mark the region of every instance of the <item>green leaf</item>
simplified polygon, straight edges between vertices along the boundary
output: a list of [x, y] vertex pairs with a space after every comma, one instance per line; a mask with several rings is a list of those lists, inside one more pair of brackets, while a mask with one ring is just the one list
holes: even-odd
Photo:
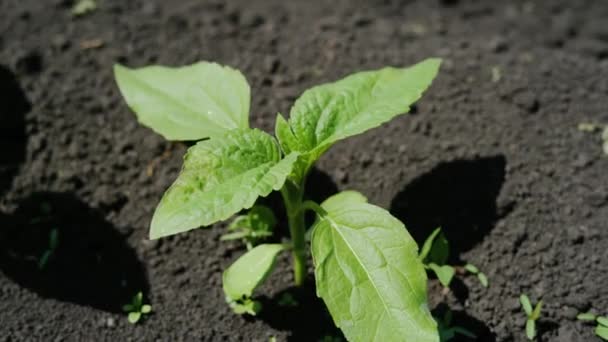
[[536, 324], [534, 320], [528, 319], [526, 322], [526, 336], [527, 336], [529, 340], [533, 340], [535, 338], [536, 334]]
[[250, 233], [249, 231], [240, 231], [236, 232], [225, 234], [220, 237], [220, 241], [234, 240], [238, 239], [242, 239], [247, 237], [251, 234]]
[[468, 263], [464, 266], [465, 270], [466, 270], [471, 273], [476, 275], [477, 274], [479, 273], [479, 269], [475, 266], [471, 264]]
[[342, 139], [359, 134], [376, 127], [401, 114], [408, 112], [411, 104], [418, 100], [434, 79], [439, 69], [440, 59], [431, 58], [408, 68], [395, 68], [389, 67], [373, 71], [367, 71], [356, 73], [336, 82], [320, 85], [307, 90], [296, 101], [290, 112], [289, 123], [278, 116], [275, 131], [284, 150], [302, 152], [306, 169], [333, 144]]
[[435, 273], [441, 284], [445, 287], [449, 287], [450, 284], [453, 277], [455, 273], [454, 267], [447, 265], [438, 266], [437, 264], [431, 263], [427, 266]]
[[97, 5], [95, 0], [80, 0], [75, 3], [76, 4], [72, 7], [71, 12], [73, 16], [81, 16], [93, 11], [97, 9]]
[[58, 247], [59, 241], [59, 232], [57, 229], [53, 229], [50, 231], [49, 238], [49, 248], [50, 250], [54, 250]]
[[482, 286], [487, 288], [489, 284], [487, 277], [484, 273], [480, 272], [477, 275], [478, 279], [480, 282]]
[[[417, 246], [401, 222], [381, 208], [362, 202], [362, 198], [346, 195], [342, 198], [351, 198], [340, 207], [331, 202], [321, 205], [328, 212], [314, 224], [312, 236], [312, 254], [315, 267], [315, 276], [317, 293], [325, 302], [337, 326], [341, 328], [348, 341], [438, 341], [437, 324], [432, 317], [427, 306], [426, 283], [426, 274], [423, 266], [417, 255]], [[342, 196], [336, 195], [336, 202]]]
[[199, 142], [188, 150], [181, 173], [173, 184], [166, 192], [155, 211], [151, 225], [150, 238], [153, 239], [179, 233], [227, 219], [242, 209], [251, 207], [259, 196], [266, 196], [273, 190], [280, 190], [298, 155], [291, 154], [280, 160], [281, 155], [277, 144], [271, 136], [257, 129], [230, 130], [225, 136]]
[[603, 326], [608, 327], [608, 317], [601, 316], [597, 318], [598, 325], [599, 324]]
[[133, 324], [135, 324], [140, 320], [141, 316], [141, 312], [137, 311], [135, 312], [130, 312], [128, 315], [128, 321]]
[[532, 307], [529, 299], [527, 295], [523, 294], [520, 297], [520, 302], [524, 311], [528, 317], [530, 317], [532, 313]]
[[327, 211], [336, 211], [342, 208], [347, 205], [354, 204], [352, 205], [358, 204], [367, 203], [367, 198], [359, 192], [350, 190], [340, 192], [329, 197], [324, 201], [322, 202], [321, 206]]
[[250, 88], [244, 76], [237, 70], [214, 63], [200, 62], [192, 65], [179, 67], [149, 66], [137, 69], [132, 69], [116, 64], [114, 68], [115, 77], [121, 92], [130, 108], [134, 111], [142, 124], [149, 127], [169, 140], [197, 140], [205, 138], [222, 136], [226, 131], [238, 128], [248, 128], [248, 117], [250, 102]]
[[249, 224], [252, 231], [260, 233], [267, 232], [271, 232], [276, 225], [277, 220], [272, 210], [266, 206], [260, 205], [254, 205], [249, 211], [247, 215], [249, 219]]
[[582, 313], [578, 315], [577, 314], [577, 319], [583, 321], [595, 321], [597, 316], [591, 313]]
[[597, 326], [595, 329], [595, 334], [599, 337], [603, 339], [608, 341], [608, 327], [604, 326]]
[[257, 286], [263, 282], [271, 272], [274, 266], [278, 253], [284, 250], [285, 246], [281, 244], [260, 244], [243, 255], [238, 259], [227, 269], [223, 272], [223, 288], [227, 298], [235, 301], [250, 297]]
[[433, 241], [431, 249], [426, 259], [425, 263], [434, 263], [439, 265], [443, 265], [447, 262], [449, 255], [449, 243], [445, 236], [444, 232], [440, 232]]
[[538, 319], [540, 316], [541, 311], [543, 303], [543, 302], [541, 299], [536, 305], [530, 317], [533, 320], [538, 320]]
[[42, 255], [39, 260], [38, 263], [38, 267], [41, 271], [42, 270], [47, 266], [51, 256], [52, 256], [52, 251], [50, 250], [46, 250]]
[[145, 304], [143, 305], [142, 305], [141, 309], [141, 313], [146, 314], [150, 313], [152, 310], [152, 309], [151, 305]]
[[438, 234], [441, 233], [441, 228], [436, 228], [427, 238], [424, 242], [421, 250], [419, 255], [420, 259], [424, 261], [427, 257], [430, 252], [433, 245], [433, 243]]
[[131, 304], [127, 304], [122, 306], [122, 310], [125, 312], [130, 312], [134, 310], [133, 306]]
[[468, 330], [464, 328], [460, 327], [456, 326], [458, 327], [453, 327], [454, 332], [472, 339], [475, 339], [477, 336], [475, 334]]
[[247, 228], [250, 226], [249, 219], [250, 218], [246, 215], [240, 215], [235, 217], [229, 225], [228, 228], [229, 231]]

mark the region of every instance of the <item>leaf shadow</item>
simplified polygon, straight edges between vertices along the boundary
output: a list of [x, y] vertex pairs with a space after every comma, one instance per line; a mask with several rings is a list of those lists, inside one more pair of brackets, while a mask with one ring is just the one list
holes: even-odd
[[[335, 325], [322, 300], [316, 296], [314, 280], [310, 280], [300, 287], [291, 287], [281, 291], [271, 298], [263, 296], [259, 299], [264, 307], [258, 317], [268, 324], [274, 329], [291, 332], [288, 342], [302, 342], [319, 341], [325, 336], [339, 337], [345, 340], [341, 332]], [[292, 306], [280, 305], [280, 298], [286, 293], [290, 294], [295, 300], [298, 305]]]
[[[47, 192], [33, 193], [20, 203], [15, 212], [0, 217], [0, 270], [9, 278], [20, 286], [28, 289], [43, 297], [77, 304], [111, 312], [121, 312], [122, 305], [129, 303], [136, 292], [141, 291], [145, 294], [150, 290], [146, 273], [135, 252], [127, 243], [126, 236], [122, 234], [106, 220], [101, 213], [87, 205], [71, 194]], [[58, 242], [46, 265], [41, 268], [39, 264], [41, 257], [49, 247], [49, 239], [52, 229], [57, 232]]]
[[[451, 342], [470, 342], [474, 341], [485, 342], [495, 342], [497, 339], [496, 335], [492, 332], [486, 324], [476, 318], [469, 315], [464, 311], [456, 310], [452, 310], [452, 321], [450, 325], [452, 328], [457, 326], [465, 329], [471, 332], [477, 337], [471, 338], [458, 334], [456, 334], [454, 338], [449, 341]], [[434, 317], [443, 317], [445, 312], [449, 309], [447, 305], [443, 303], [441, 303], [431, 311]]]
[[469, 250], [481, 241], [484, 237], [493, 228], [496, 221], [512, 209], [512, 205], [502, 208], [498, 208], [496, 202], [505, 179], [506, 158], [502, 155], [467, 160], [465, 159], [441, 163], [429, 171], [416, 178], [404, 187], [394, 198], [391, 203], [390, 212], [404, 223], [412, 236], [420, 246], [436, 227], [441, 227], [450, 243], [451, 252], [450, 262], [460, 262], [459, 257], [461, 253]]
[[14, 73], [9, 69], [0, 64], [0, 93], [2, 96], [0, 99], [0, 121], [0, 146], [2, 146], [2, 153], [0, 153], [0, 195], [2, 195], [11, 185], [13, 179], [18, 170], [20, 165], [24, 162], [26, 150], [25, 114], [31, 110], [31, 105], [24, 92], [20, 86]]

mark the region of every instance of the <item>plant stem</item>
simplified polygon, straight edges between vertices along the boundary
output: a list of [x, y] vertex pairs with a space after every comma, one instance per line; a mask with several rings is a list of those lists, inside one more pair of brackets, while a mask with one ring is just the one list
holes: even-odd
[[285, 204], [292, 243], [293, 248], [292, 251], [294, 270], [294, 282], [296, 286], [301, 286], [304, 282], [307, 274], [306, 257], [305, 225], [304, 216], [304, 210], [302, 210], [303, 186], [298, 186], [288, 181], [281, 191]]

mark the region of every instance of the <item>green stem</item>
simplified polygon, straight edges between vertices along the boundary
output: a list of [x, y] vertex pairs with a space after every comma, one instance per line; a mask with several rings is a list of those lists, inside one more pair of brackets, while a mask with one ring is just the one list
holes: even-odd
[[307, 274], [306, 257], [305, 225], [304, 216], [304, 210], [302, 210], [303, 191], [301, 186], [298, 186], [288, 181], [281, 191], [283, 196], [287, 212], [288, 221], [292, 243], [292, 252], [294, 268], [294, 282], [296, 286], [301, 286], [304, 282]]

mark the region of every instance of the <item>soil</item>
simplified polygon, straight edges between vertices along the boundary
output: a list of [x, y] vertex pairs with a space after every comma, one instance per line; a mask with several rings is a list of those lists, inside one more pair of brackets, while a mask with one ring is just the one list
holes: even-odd
[[[522, 292], [545, 302], [539, 328], [539, 341], [599, 341], [591, 327], [574, 319], [580, 311], [608, 314], [608, 156], [602, 154], [600, 134], [577, 130], [581, 121], [608, 125], [608, 1], [448, 1], [364, 0], [300, 1], [98, 0], [98, 9], [77, 19], [70, 14], [71, 0], [4, 0], [0, 2], [0, 146], [0, 335], [4, 341], [267, 341], [273, 335], [280, 341], [315, 341], [340, 334], [314, 293], [312, 273], [306, 287], [293, 289], [289, 257], [280, 257], [277, 269], [259, 293], [265, 309], [258, 318], [235, 316], [224, 302], [220, 272], [244, 251], [239, 243], [218, 243], [225, 224], [155, 241], [147, 240], [149, 221], [160, 196], [177, 175], [187, 144], [167, 142], [150, 130], [139, 125], [119, 95], [111, 72], [115, 61], [135, 67], [150, 64], [182, 65], [209, 59], [241, 69], [252, 86], [251, 125], [271, 132], [277, 110], [287, 114], [292, 101], [309, 86], [333, 80], [353, 72], [387, 65], [406, 66], [433, 55], [445, 59], [439, 77], [410, 114], [330, 149], [310, 178], [311, 198], [320, 199], [339, 190], [355, 188], [402, 220], [420, 243], [436, 226], [442, 226], [452, 244], [452, 264], [473, 263], [489, 276], [490, 286], [484, 289], [473, 276], [459, 276], [446, 293], [432, 276], [429, 283], [430, 305], [438, 311], [451, 307], [457, 323], [477, 333], [479, 341], [524, 341], [524, 316], [517, 300]], [[140, 289], [155, 312], [136, 325], [129, 324], [120, 309]], [[43, 269], [37, 265], [55, 229], [59, 245]], [[295, 308], [278, 306], [278, 298], [287, 291], [301, 304]], [[277, 196], [268, 200], [281, 210]], [[282, 221], [279, 236], [287, 229]]]

